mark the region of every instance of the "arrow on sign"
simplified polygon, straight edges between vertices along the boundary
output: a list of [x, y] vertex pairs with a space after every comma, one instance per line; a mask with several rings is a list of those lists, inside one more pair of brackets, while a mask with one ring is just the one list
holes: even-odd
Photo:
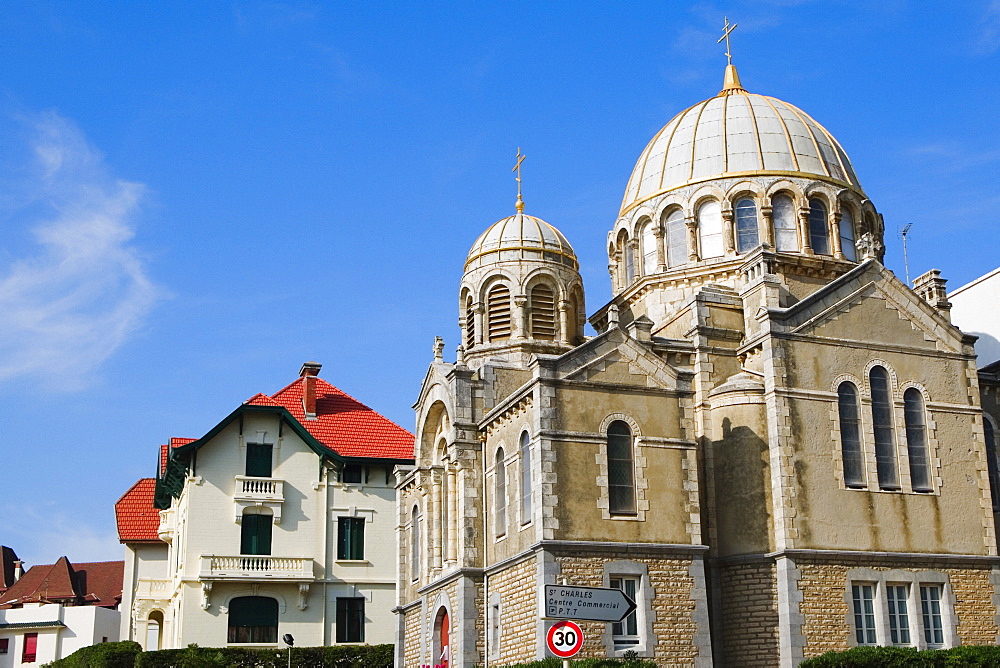
[[619, 589], [547, 584], [545, 584], [545, 618], [613, 622], [619, 622], [623, 620], [636, 609], [636, 603]]

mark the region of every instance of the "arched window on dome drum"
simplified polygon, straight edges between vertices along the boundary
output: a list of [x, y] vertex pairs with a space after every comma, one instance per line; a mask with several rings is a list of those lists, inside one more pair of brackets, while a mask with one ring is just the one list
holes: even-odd
[[853, 215], [849, 209], [843, 208], [839, 226], [839, 230], [841, 245], [841, 250], [846, 259], [852, 261], [856, 261], [856, 247]]
[[911, 484], [912, 489], [916, 491], [931, 491], [929, 463], [923, 395], [915, 388], [909, 388], [904, 393], [904, 416]]
[[998, 446], [995, 431], [990, 420], [984, 416], [983, 421], [989, 479], [991, 491], [992, 503], [994, 512], [1000, 512], [1000, 458], [998, 458]]
[[633, 249], [626, 239], [625, 243], [622, 246], [622, 253], [624, 254], [625, 262], [626, 284], [630, 284], [634, 281], [636, 276], [635, 269], [635, 259]]
[[466, 349], [470, 349], [474, 347], [475, 341], [475, 314], [473, 306], [473, 300], [471, 295], [466, 297], [465, 312], [465, 345]]
[[670, 213], [665, 222], [665, 239], [667, 244], [666, 253], [668, 266], [672, 267], [682, 265], [688, 261], [687, 230], [685, 219], [681, 210], [676, 209]]
[[503, 448], [498, 448], [495, 455], [494, 484], [494, 520], [495, 536], [499, 537], [505, 535], [507, 524], [506, 512], [507, 506], [507, 491], [504, 459], [505, 459]]
[[794, 252], [799, 250], [796, 220], [794, 203], [791, 197], [781, 194], [772, 198], [772, 216], [776, 248], [780, 252]]
[[609, 425], [607, 433], [609, 512], [614, 515], [631, 515], [636, 513], [635, 498], [635, 488], [633, 464], [633, 447], [631, 430], [626, 422], [617, 419]]
[[827, 211], [827, 207], [823, 201], [817, 198], [809, 199], [809, 214], [808, 219], [810, 239], [810, 244], [814, 252], [821, 255], [830, 255], [829, 231]]
[[656, 237], [654, 233], [655, 225], [652, 221], [648, 221], [642, 228], [641, 235], [642, 257], [643, 258], [642, 267], [643, 275], [650, 275], [656, 272], [658, 262], [657, 255], [657, 246]]
[[711, 200], [702, 204], [698, 210], [698, 222], [700, 234], [700, 255], [701, 259], [720, 257], [724, 254], [721, 206], [718, 201]]
[[506, 285], [499, 283], [491, 288], [488, 294], [487, 301], [488, 336], [490, 342], [509, 339], [511, 334], [511, 317], [510, 292]]
[[558, 326], [556, 316], [554, 291], [546, 284], [540, 283], [532, 288], [530, 295], [530, 334], [533, 339], [555, 341]]
[[887, 370], [880, 366], [874, 366], [869, 375], [871, 391], [871, 404], [878, 482], [881, 489], [899, 489], [896, 463], [892, 405], [890, 389], [890, 379]]
[[757, 211], [754, 201], [749, 198], [744, 198], [737, 201], [735, 208], [735, 216], [737, 240], [737, 252], [745, 253], [759, 246], [759, 237]]
[[865, 483], [860, 425], [859, 397], [857, 389], [853, 383], [843, 381], [838, 388], [838, 406], [844, 478], [845, 485], [849, 487], [863, 487]]

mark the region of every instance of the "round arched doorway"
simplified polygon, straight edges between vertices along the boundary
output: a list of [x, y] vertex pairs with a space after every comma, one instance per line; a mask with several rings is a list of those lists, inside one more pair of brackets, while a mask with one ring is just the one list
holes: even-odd
[[447, 609], [442, 606], [439, 610], [435, 618], [433, 639], [433, 659], [435, 667], [446, 668], [450, 666], [451, 651], [450, 642], [450, 619]]

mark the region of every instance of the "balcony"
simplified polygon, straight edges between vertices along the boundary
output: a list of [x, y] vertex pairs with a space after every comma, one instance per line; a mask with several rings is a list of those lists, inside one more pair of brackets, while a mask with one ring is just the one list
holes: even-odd
[[159, 511], [160, 520], [157, 531], [159, 539], [170, 544], [176, 531], [175, 520], [175, 512], [172, 508]]
[[237, 475], [235, 479], [234, 499], [235, 505], [235, 519], [238, 524], [241, 520], [244, 509], [255, 506], [266, 506], [272, 510], [275, 525], [280, 523], [282, 505], [284, 500], [283, 493], [284, 480], [267, 477], [256, 477]]
[[264, 555], [254, 556], [232, 556], [202, 555], [199, 576], [199, 580], [234, 581], [240, 580], [249, 581], [266, 581], [309, 582], [314, 580], [314, 563], [312, 558], [268, 556]]
[[141, 578], [137, 580], [135, 596], [136, 600], [144, 599], [147, 600], [162, 600], [170, 598], [173, 590], [172, 581], [167, 579], [157, 579]]

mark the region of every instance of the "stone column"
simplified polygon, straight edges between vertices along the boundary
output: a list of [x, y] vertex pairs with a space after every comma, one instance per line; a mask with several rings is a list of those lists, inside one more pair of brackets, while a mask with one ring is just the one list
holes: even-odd
[[529, 338], [529, 332], [527, 331], [528, 321], [526, 307], [528, 300], [527, 295], [521, 294], [513, 295], [512, 326], [511, 338], [518, 339]]
[[621, 286], [623, 282], [621, 279], [621, 273], [620, 269], [621, 265], [621, 256], [620, 251], [615, 251], [612, 255], [608, 267], [612, 282], [613, 291], [617, 291]]
[[473, 304], [474, 320], [474, 341], [475, 345], [481, 345], [484, 341], [484, 318], [485, 308], [483, 302], [477, 302]]
[[831, 211], [829, 218], [829, 225], [831, 228], [831, 247], [835, 258], [841, 260], [846, 259], [842, 251], [840, 232], [840, 224], [843, 214], [839, 211]]
[[632, 278], [633, 282], [637, 278], [642, 275], [641, 267], [642, 263], [642, 259], [639, 250], [639, 241], [637, 238], [633, 238], [627, 243], [626, 251], [632, 259], [633, 274]]
[[800, 237], [802, 241], [802, 252], [807, 255], [811, 255], [815, 254], [811, 244], [811, 237], [809, 229], [809, 208], [801, 208], [798, 210], [799, 218], [799, 227]]
[[440, 570], [442, 562], [441, 532], [436, 530], [441, 517], [441, 470], [432, 470], [431, 475], [431, 505], [433, 518], [429, 517], [425, 524], [428, 535], [428, 543], [430, 550], [429, 568], [433, 570]]
[[732, 256], [736, 254], [734, 222], [734, 212], [730, 209], [722, 210], [722, 227], [725, 255]]
[[570, 330], [571, 324], [569, 321], [569, 311], [570, 303], [566, 300], [561, 300], [558, 302], [559, 322], [559, 335], [558, 340], [564, 344], [569, 344], [573, 334]]
[[775, 237], [773, 228], [772, 211], [772, 207], [768, 206], [762, 206], [760, 210], [763, 226], [761, 230], [761, 239], [763, 243], [773, 248], [775, 247]]
[[458, 526], [457, 517], [457, 487], [456, 482], [457, 476], [454, 466], [449, 466], [446, 471], [448, 495], [447, 496], [448, 519], [446, 556], [446, 560], [452, 561], [457, 558], [457, 546], [458, 534], [455, 528]]
[[685, 224], [687, 229], [689, 258], [689, 262], [696, 262], [700, 260], [700, 255], [698, 233], [698, 227], [696, 218], [692, 216], [685, 219]]
[[653, 229], [656, 241], [657, 263], [657, 272], [662, 272], [666, 270], [666, 256], [664, 240], [665, 234], [662, 224], [656, 224]]

